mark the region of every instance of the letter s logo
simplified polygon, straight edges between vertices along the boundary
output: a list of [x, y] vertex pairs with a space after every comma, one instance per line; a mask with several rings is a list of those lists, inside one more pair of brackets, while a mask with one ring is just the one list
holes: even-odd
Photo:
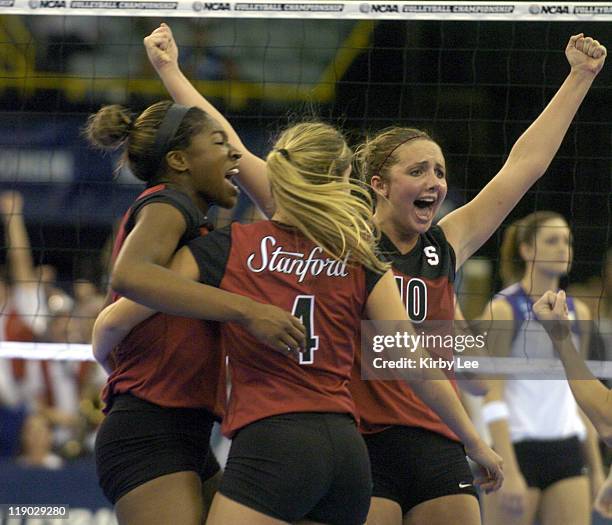
[[439, 257], [434, 246], [427, 246], [424, 250], [425, 256], [427, 257], [427, 261], [431, 266], [435, 266], [439, 264]]

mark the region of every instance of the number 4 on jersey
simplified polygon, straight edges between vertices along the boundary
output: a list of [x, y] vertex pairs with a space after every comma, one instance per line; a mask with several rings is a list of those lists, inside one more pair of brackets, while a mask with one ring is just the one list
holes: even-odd
[[312, 295], [298, 295], [295, 299], [292, 311], [292, 314], [301, 321], [305, 328], [306, 332], [305, 350], [299, 354], [299, 364], [314, 364], [314, 352], [318, 349], [319, 341], [319, 336], [314, 335], [314, 315], [315, 297]]

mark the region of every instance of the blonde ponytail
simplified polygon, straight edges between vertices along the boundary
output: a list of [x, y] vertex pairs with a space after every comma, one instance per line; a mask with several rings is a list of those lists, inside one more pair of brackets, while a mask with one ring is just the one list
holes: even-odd
[[352, 153], [340, 132], [327, 124], [314, 122], [295, 125], [284, 131], [267, 158], [267, 169], [275, 201], [285, 218], [309, 239], [323, 248], [329, 255], [338, 260], [344, 259], [349, 254], [349, 262], [361, 264], [377, 272], [384, 272], [390, 267], [378, 258], [375, 251], [378, 235], [372, 220], [371, 199], [367, 190], [346, 178], [345, 174], [351, 165]]

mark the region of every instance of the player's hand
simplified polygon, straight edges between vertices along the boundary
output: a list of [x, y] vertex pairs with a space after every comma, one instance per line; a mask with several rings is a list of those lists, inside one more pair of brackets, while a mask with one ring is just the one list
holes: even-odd
[[0, 213], [6, 216], [22, 214], [23, 210], [23, 198], [21, 194], [17, 192], [11, 191], [0, 193]]
[[170, 27], [163, 22], [158, 28], [153, 31], [150, 35], [144, 38], [144, 45], [149, 59], [154, 68], [158, 71], [163, 68], [169, 66], [178, 66], [178, 48], [172, 34]]
[[275, 306], [258, 303], [255, 302], [243, 324], [248, 331], [261, 342], [283, 354], [296, 356], [305, 343], [305, 329], [301, 322], [290, 313]]
[[606, 518], [612, 518], [612, 476], [610, 474], [600, 489], [595, 500], [594, 507], [597, 512], [601, 515]]
[[569, 314], [567, 305], [565, 292], [562, 290], [556, 293], [549, 291], [543, 294], [541, 298], [533, 305], [533, 311], [539, 320], [548, 321], [565, 321], [569, 320]]
[[578, 71], [588, 73], [594, 76], [598, 74], [604, 64], [607, 53], [606, 47], [591, 37], [586, 37], [581, 33], [571, 37], [566, 48], [565, 53], [568, 61], [573, 71]]
[[561, 339], [569, 335], [569, 314], [565, 292], [562, 290], [556, 293], [548, 290], [533, 306], [533, 311], [539, 321], [544, 321], [543, 326], [552, 338], [557, 339]]
[[465, 447], [466, 454], [471, 460], [477, 464], [477, 470], [474, 474], [474, 484], [486, 493], [497, 491], [502, 485], [504, 481], [503, 464], [503, 459], [488, 446], [483, 441], [479, 441], [476, 445], [469, 447]]
[[502, 509], [507, 513], [518, 517], [523, 515], [527, 508], [527, 501], [528, 487], [523, 475], [519, 472], [508, 472], [505, 478], [504, 483], [498, 494], [499, 502]]

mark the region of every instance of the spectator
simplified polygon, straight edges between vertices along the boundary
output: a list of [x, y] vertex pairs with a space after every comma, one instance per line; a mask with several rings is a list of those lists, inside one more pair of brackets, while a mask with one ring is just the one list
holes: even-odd
[[52, 451], [53, 435], [50, 420], [41, 414], [32, 414], [26, 418], [21, 431], [21, 452], [17, 458], [17, 462], [23, 466], [44, 468], [56, 470], [63, 466], [63, 459]]
[[[41, 284], [39, 271], [34, 267], [31, 247], [23, 215], [23, 197], [17, 192], [0, 193], [0, 213], [3, 222], [7, 255], [7, 279], [2, 281], [1, 293], [5, 296], [0, 328], [0, 339], [27, 342], [50, 339], [55, 342], [67, 342], [66, 334], [69, 323], [66, 318], [67, 308], [73, 300], [64, 295], [60, 300], [50, 301], [56, 315], [50, 318], [46, 291], [47, 287]], [[78, 421], [77, 417], [79, 404], [77, 363], [28, 359], [0, 359], [0, 405], [4, 405], [10, 423], [7, 430], [1, 430], [5, 436], [2, 441], [15, 440], [15, 426], [25, 414], [41, 413], [56, 425], [55, 439], [60, 446], [72, 436]], [[13, 448], [7, 444], [6, 450]]]

